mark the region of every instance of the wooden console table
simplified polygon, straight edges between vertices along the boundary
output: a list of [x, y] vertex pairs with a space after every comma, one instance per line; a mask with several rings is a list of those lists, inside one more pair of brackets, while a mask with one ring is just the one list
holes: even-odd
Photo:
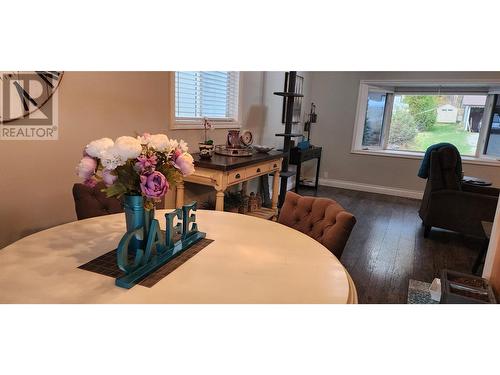
[[296, 175], [295, 192], [299, 192], [298, 191], [299, 186], [306, 187], [311, 187], [307, 185], [301, 185], [300, 182], [301, 166], [302, 162], [313, 159], [317, 159], [316, 175], [314, 188], [317, 190], [319, 181], [319, 174], [321, 158], [322, 151], [322, 147], [312, 146], [307, 149], [302, 150], [297, 147], [292, 148], [290, 152], [290, 164], [297, 166]]
[[[193, 154], [195, 169], [194, 174], [184, 178], [184, 181], [213, 187], [216, 191], [215, 209], [218, 211], [224, 211], [224, 192], [229, 187], [243, 182], [244, 183], [254, 178], [272, 173], [274, 176], [272, 196], [272, 208], [261, 208], [262, 212], [256, 212], [250, 213], [255, 216], [264, 217], [277, 215], [279, 184], [279, 175], [284, 154], [281, 152], [271, 152], [266, 154], [262, 153], [257, 153], [251, 156], [245, 157], [233, 157], [214, 154], [210, 160], [201, 159], [198, 153]], [[177, 183], [176, 194], [176, 207], [181, 207], [184, 203], [184, 183]]]

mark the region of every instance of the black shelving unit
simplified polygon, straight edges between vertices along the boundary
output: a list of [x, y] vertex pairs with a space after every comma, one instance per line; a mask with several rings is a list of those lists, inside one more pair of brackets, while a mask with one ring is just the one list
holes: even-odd
[[297, 71], [290, 71], [288, 75], [288, 86], [286, 87], [284, 92], [274, 92], [274, 95], [283, 97], [286, 101], [285, 128], [284, 133], [279, 133], [275, 135], [284, 138], [283, 147], [284, 157], [282, 165], [282, 169], [280, 175], [281, 180], [280, 183], [280, 191], [278, 205], [280, 207], [282, 206], [286, 195], [288, 179], [296, 173], [288, 170], [289, 166], [291, 143], [291, 139], [297, 137], [301, 137], [303, 134], [296, 134], [292, 133], [292, 124], [294, 101], [295, 98], [303, 97], [303, 95], [295, 92], [297, 75]]

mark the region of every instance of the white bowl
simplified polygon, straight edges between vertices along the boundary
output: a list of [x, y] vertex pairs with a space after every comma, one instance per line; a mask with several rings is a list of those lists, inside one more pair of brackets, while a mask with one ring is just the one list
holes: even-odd
[[435, 278], [429, 288], [429, 290], [431, 297], [432, 300], [439, 302], [441, 297], [441, 283], [439, 278]]

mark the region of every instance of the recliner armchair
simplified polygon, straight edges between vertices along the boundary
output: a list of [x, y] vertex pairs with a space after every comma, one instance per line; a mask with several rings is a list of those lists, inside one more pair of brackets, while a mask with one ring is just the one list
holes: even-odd
[[473, 186], [462, 182], [461, 176], [457, 176], [456, 169], [459, 156], [451, 147], [444, 147], [432, 151], [430, 158], [430, 168], [425, 190], [419, 213], [425, 228], [423, 237], [428, 237], [432, 227], [436, 227], [458, 232], [467, 235], [479, 237], [484, 237], [481, 221], [493, 221], [497, 205], [500, 190], [495, 188]]

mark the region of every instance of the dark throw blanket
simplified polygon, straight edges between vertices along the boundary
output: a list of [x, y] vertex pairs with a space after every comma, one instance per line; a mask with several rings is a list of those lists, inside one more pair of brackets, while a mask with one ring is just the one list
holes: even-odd
[[430, 159], [432, 151], [441, 149], [443, 147], [449, 147], [453, 149], [456, 153], [458, 162], [456, 168], [456, 172], [460, 181], [462, 178], [462, 164], [460, 154], [457, 148], [453, 144], [447, 143], [439, 143], [431, 146], [427, 148], [418, 173], [418, 177], [425, 179], [429, 178], [430, 163]]

